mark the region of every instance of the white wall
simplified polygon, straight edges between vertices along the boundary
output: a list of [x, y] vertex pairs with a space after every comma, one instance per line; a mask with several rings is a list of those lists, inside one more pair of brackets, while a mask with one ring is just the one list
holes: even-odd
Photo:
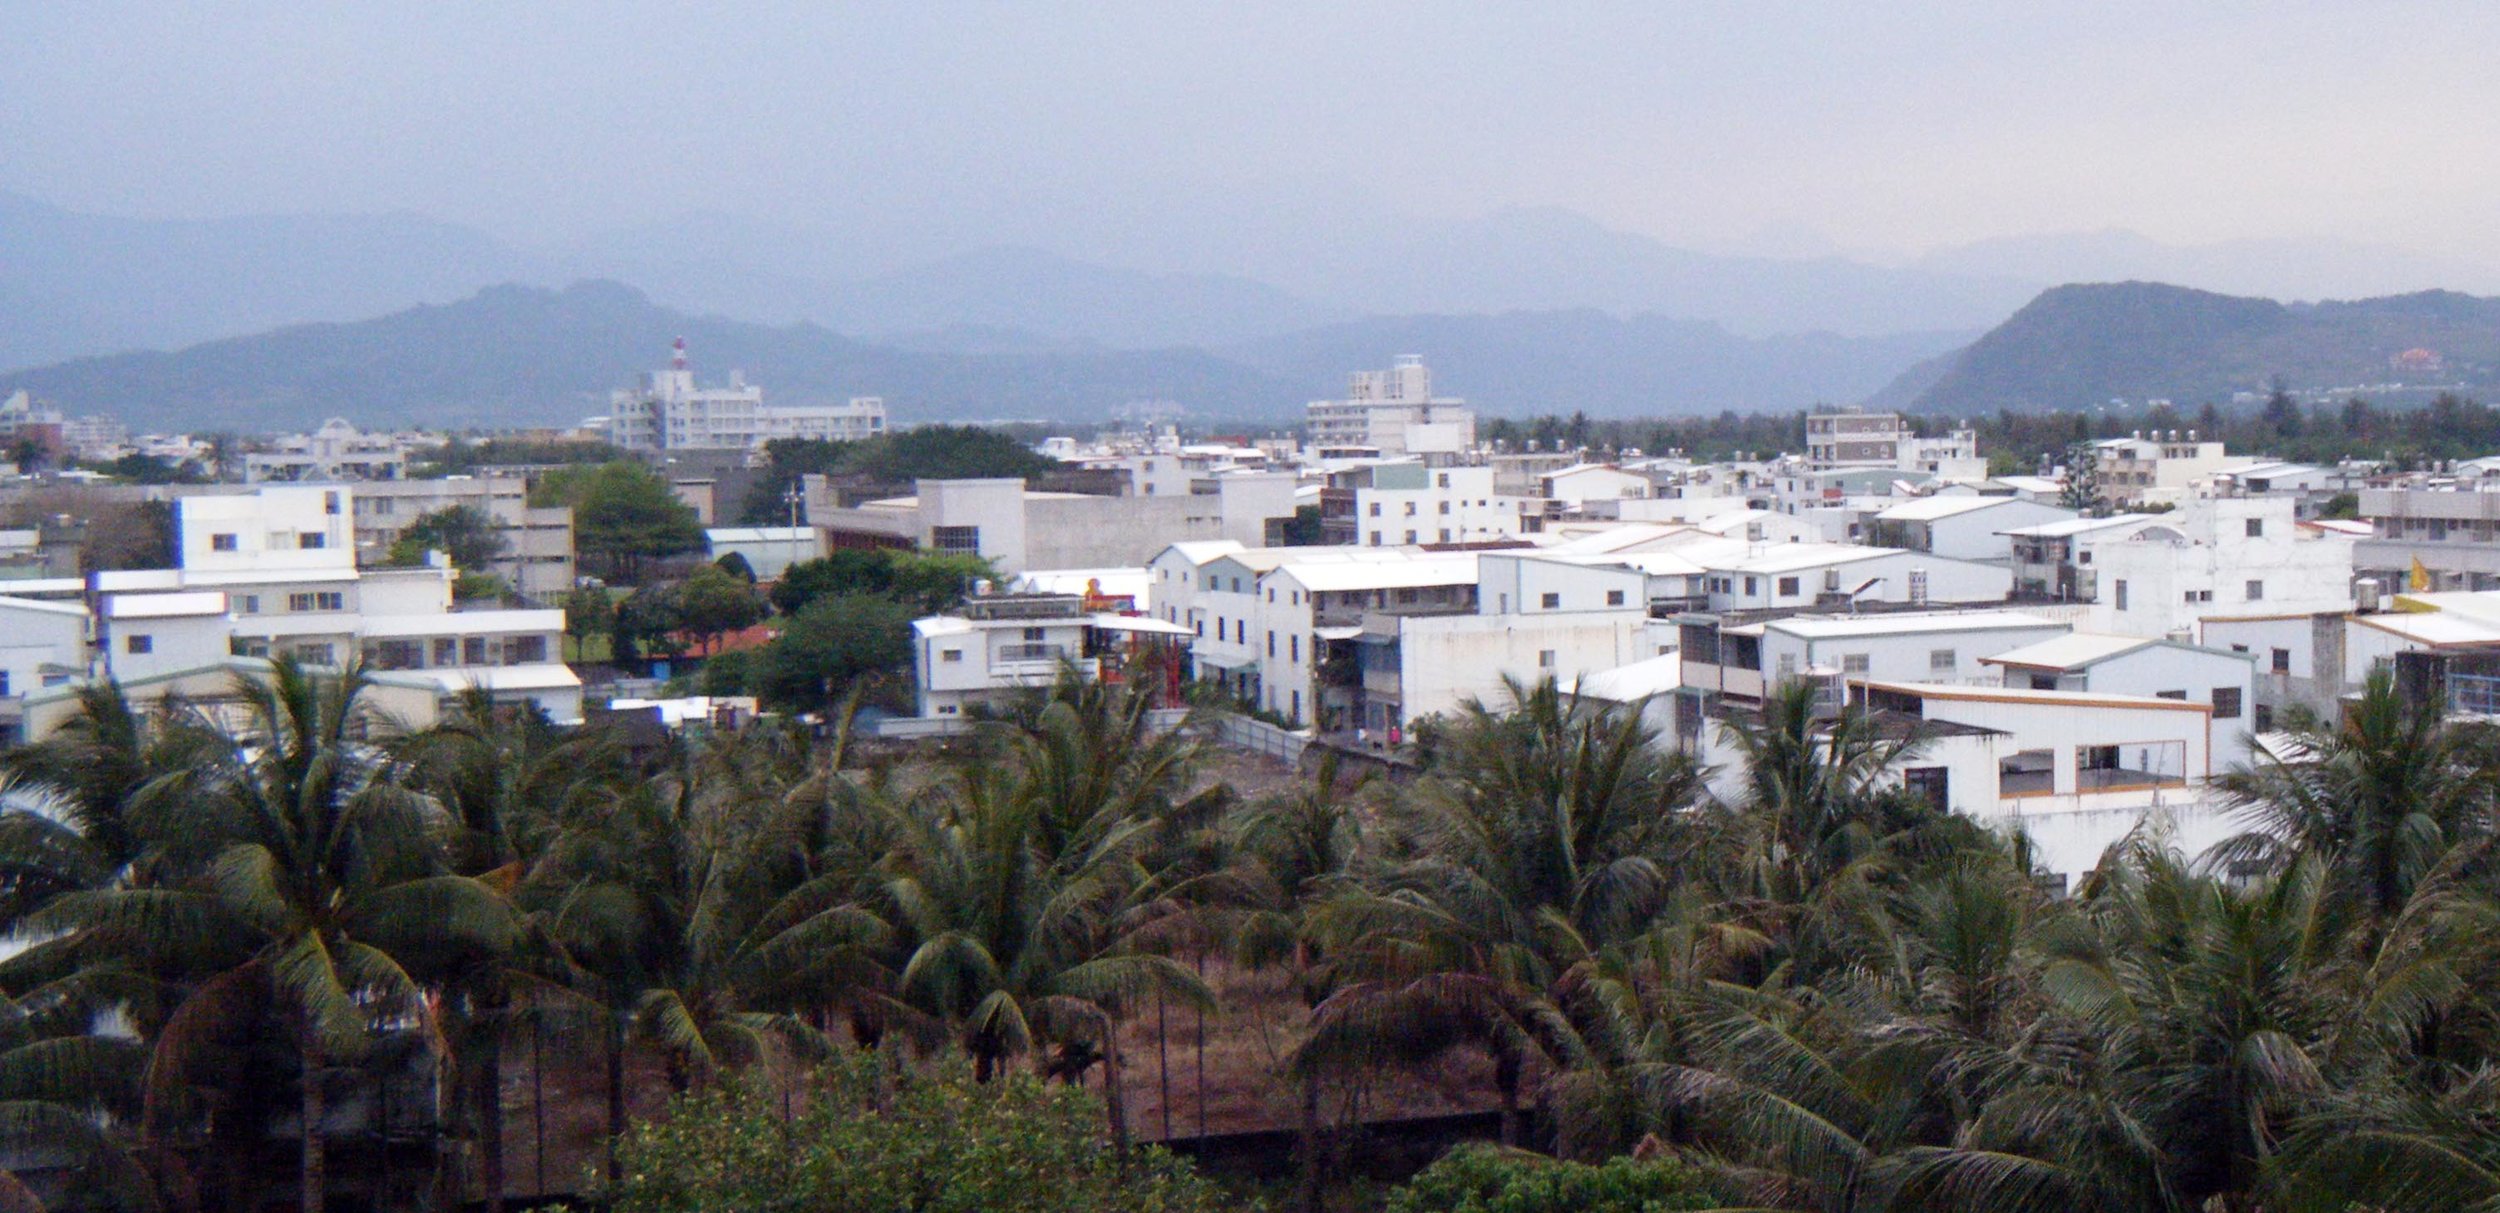
[[[1980, 685], [2000, 683], [1994, 667], [1980, 665], [1980, 659], [2068, 633], [2067, 625], [2044, 621], [2036, 625], [1839, 636], [1809, 636], [1783, 629], [1777, 620], [1765, 626], [1761, 642], [1763, 672], [1773, 683], [1820, 668], [1843, 669], [1850, 656], [1865, 656], [1868, 669], [1852, 676], [1887, 681]], [[1934, 664], [1938, 652], [1951, 652], [1954, 662], [1947, 668]]]
[[1645, 642], [1645, 612], [1639, 609], [1522, 616], [1467, 615], [1406, 617], [1399, 620], [1401, 703], [1408, 721], [1438, 712], [1454, 712], [1471, 696], [1493, 706], [1504, 702], [1503, 676], [1507, 674], [1530, 685], [1549, 675], [1566, 688], [1582, 677], [1656, 655]]
[[350, 490], [339, 486], [269, 486], [248, 494], [191, 495], [175, 499], [176, 556], [179, 567], [192, 572], [269, 572], [352, 569], [355, 563], [354, 523]]

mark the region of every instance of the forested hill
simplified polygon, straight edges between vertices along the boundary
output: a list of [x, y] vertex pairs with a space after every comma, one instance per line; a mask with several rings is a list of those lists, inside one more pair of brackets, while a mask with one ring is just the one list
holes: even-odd
[[2266, 390], [2277, 381], [2299, 391], [2351, 388], [2378, 395], [2394, 383], [2412, 390], [2449, 386], [2476, 393], [2500, 384], [2500, 300], [2439, 291], [2342, 302], [2291, 304], [2143, 282], [2059, 286], [2044, 292], [2002, 324], [1938, 366], [1916, 367], [1876, 400], [1941, 414], [2093, 408], [2117, 400], [2169, 399], [2184, 407]]
[[876, 394], [900, 422], [1014, 420], [1102, 421], [1134, 401], [1173, 401], [1197, 419], [1297, 422], [1304, 402], [1337, 393], [1349, 372], [1413, 351], [1431, 359], [1439, 386], [1495, 416], [1577, 412], [1615, 417], [1794, 409], [1862, 398], [1911, 364], [1962, 343], [1968, 334], [1738, 336], [1715, 324], [1590, 310], [1374, 317], [1210, 348], [1118, 349], [995, 332], [973, 349], [857, 339], [814, 324], [769, 325], [669, 309], [616, 282], [588, 281], [563, 290], [500, 286], [448, 304], [417, 307], [366, 320], [293, 326], [172, 351], [117, 354], [0, 373], [0, 396], [20, 387], [71, 414], [112, 413], [138, 429], [290, 430], [342, 415], [366, 425], [517, 427], [567, 423], [608, 410], [608, 393], [666, 358], [671, 337], [687, 336], [700, 382], [720, 382], [735, 368], [765, 388], [768, 401], [800, 403]]

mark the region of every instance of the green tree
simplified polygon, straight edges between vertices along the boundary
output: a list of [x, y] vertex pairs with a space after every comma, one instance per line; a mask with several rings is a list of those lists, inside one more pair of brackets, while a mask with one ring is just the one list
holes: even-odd
[[500, 521], [486, 511], [466, 504], [457, 504], [421, 515], [409, 523], [390, 547], [389, 562], [396, 566], [411, 567], [424, 564], [428, 553], [439, 550], [447, 555], [453, 567], [466, 573], [483, 573], [510, 549]]
[[574, 509], [575, 547], [583, 561], [608, 579], [631, 584], [639, 582], [648, 561], [702, 549], [705, 538], [696, 511], [677, 499], [666, 479], [640, 462], [621, 461], [594, 465], [576, 465], [544, 474], [531, 490], [533, 505], [569, 505]]
[[616, 1213], [701, 1213], [734, 1209], [907, 1209], [927, 1213], [1214, 1213], [1237, 1204], [1163, 1150], [1124, 1151], [1103, 1138], [1101, 1102], [1085, 1091], [1019, 1074], [977, 1085], [959, 1057], [918, 1065], [884, 1054], [843, 1052], [809, 1076], [803, 1109], [793, 1114], [780, 1098], [757, 1083], [736, 1083], [680, 1098], [667, 1116], [635, 1131], [623, 1153], [626, 1181], [612, 1193]]
[[1601, 1165], [1562, 1161], [1523, 1151], [1474, 1144], [1457, 1147], [1390, 1194], [1385, 1213], [1659, 1213], [1720, 1207], [1704, 1178], [1676, 1162], [1618, 1158]]
[[617, 622], [616, 600], [605, 587], [584, 585], [570, 591], [564, 601], [565, 635], [573, 641], [573, 660], [582, 660], [589, 636], [612, 634]]
[[620, 660], [628, 649], [637, 654], [672, 660], [684, 653], [687, 622], [682, 582], [659, 582], [637, 588], [617, 605], [612, 633]]
[[757, 694], [777, 706], [798, 711], [822, 710], [839, 701], [861, 681], [902, 671], [912, 662], [911, 624], [916, 614], [908, 607], [884, 596], [842, 595], [815, 600], [785, 622], [781, 636], [763, 649], [755, 662], [753, 679]]
[[697, 638], [702, 651], [708, 654], [722, 635], [752, 626], [765, 617], [765, 601], [751, 584], [712, 564], [699, 568], [676, 587], [677, 611], [682, 630]]

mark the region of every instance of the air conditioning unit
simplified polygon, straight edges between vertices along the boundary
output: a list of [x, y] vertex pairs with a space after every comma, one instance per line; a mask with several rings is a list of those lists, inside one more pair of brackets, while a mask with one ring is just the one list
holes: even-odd
[[2380, 609], [2381, 584], [2376, 578], [2365, 578], [2355, 581], [2353, 589], [2353, 602], [2356, 613], [2371, 613]]

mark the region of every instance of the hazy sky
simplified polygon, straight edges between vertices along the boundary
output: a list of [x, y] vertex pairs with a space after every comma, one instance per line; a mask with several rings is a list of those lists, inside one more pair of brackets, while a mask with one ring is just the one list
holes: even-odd
[[2500, 259], [2499, 3], [1815, 3], [833, 4], [454, 3], [185, 5], [0, 1], [0, 186], [80, 209], [168, 217], [275, 211], [411, 210], [546, 244], [706, 209], [936, 244], [1022, 240], [1095, 255], [1133, 238], [1156, 247], [1186, 243], [1193, 221], [1238, 234], [1253, 219], [1321, 223], [1335, 210], [1466, 216], [1512, 206], [1559, 206], [1674, 243], [1808, 252], [1823, 238], [1842, 248], [1902, 253], [2005, 234], [2126, 227], [2169, 241], [2320, 234]]

